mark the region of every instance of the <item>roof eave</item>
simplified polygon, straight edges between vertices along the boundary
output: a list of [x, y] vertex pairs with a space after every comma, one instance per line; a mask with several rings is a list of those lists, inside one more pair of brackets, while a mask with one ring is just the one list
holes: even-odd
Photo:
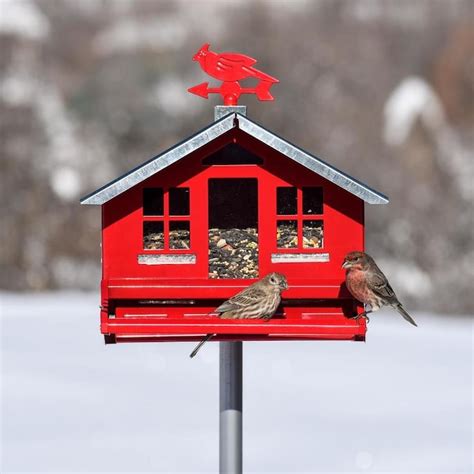
[[159, 172], [232, 129], [237, 127], [244, 132], [310, 170], [334, 183], [338, 186], [370, 204], [385, 204], [389, 202], [388, 197], [353, 178], [315, 156], [310, 154], [271, 132], [239, 113], [234, 112], [220, 119], [179, 144], [154, 157], [142, 164], [81, 199], [81, 204], [88, 205], [102, 205], [153, 175]]
[[244, 116], [237, 114], [240, 129], [277, 151], [299, 163], [303, 166], [318, 174], [370, 204], [387, 204], [389, 201], [388, 197], [353, 178], [315, 156], [308, 153], [271, 132]]
[[236, 127], [235, 120], [235, 113], [224, 117], [198, 132], [194, 135], [177, 145], [154, 157], [95, 191], [83, 197], [79, 202], [84, 205], [101, 205], [146, 179], [155, 174], [217, 138], [232, 129]]

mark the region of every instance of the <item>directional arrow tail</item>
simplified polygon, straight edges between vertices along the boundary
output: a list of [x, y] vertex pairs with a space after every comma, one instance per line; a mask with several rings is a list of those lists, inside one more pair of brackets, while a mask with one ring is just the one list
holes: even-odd
[[270, 94], [270, 90], [271, 86], [275, 83], [272, 82], [262, 81], [256, 86], [255, 91], [258, 99], [262, 101], [269, 101], [274, 100], [273, 96]]

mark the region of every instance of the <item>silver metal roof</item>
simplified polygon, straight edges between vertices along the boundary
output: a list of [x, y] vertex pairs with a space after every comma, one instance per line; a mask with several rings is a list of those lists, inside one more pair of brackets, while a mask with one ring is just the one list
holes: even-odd
[[122, 193], [181, 159], [232, 129], [237, 128], [250, 135], [291, 159], [360, 198], [369, 204], [385, 204], [389, 201], [387, 197], [316, 157], [295, 146], [233, 110], [230, 113], [181, 143], [158, 155], [81, 199], [81, 204], [96, 205], [102, 205]]
[[322, 176], [342, 188], [362, 199], [369, 204], [385, 204], [389, 202], [388, 197], [376, 191], [352, 177], [344, 173], [313, 155], [290, 143], [245, 117], [238, 115], [239, 128], [250, 135], [317, 174]]

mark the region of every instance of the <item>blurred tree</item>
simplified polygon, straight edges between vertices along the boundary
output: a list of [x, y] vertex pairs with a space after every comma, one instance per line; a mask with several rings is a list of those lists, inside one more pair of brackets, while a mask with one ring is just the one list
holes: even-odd
[[[186, 88], [207, 79], [190, 59], [203, 42], [209, 42], [216, 51], [235, 50], [257, 57], [259, 67], [282, 81], [274, 87], [275, 103], [259, 105], [253, 97], [243, 99], [249, 106], [249, 116], [293, 142], [387, 194], [391, 199], [390, 206], [368, 208], [367, 248], [378, 260], [385, 259], [385, 270], [407, 307], [470, 313], [473, 309], [470, 293], [474, 259], [472, 235], [472, 165], [474, 101], [473, 55], [473, 10], [471, 0], [370, 1], [273, 1], [269, 0], [233, 2], [203, 1], [87, 1], [9, 0], [0, 24], [0, 122], [1, 156], [2, 235], [0, 288], [15, 290], [97, 286], [99, 253], [99, 217], [96, 209], [78, 209], [78, 198], [200, 129], [212, 120], [214, 99], [205, 102], [186, 93]], [[403, 129], [397, 142], [386, 138], [388, 121]], [[398, 113], [386, 115], [390, 102]], [[429, 107], [439, 110], [436, 121]]]

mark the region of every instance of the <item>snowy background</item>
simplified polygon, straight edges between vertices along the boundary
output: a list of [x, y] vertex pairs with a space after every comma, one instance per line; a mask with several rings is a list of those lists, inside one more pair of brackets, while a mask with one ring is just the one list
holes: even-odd
[[[104, 346], [98, 331], [98, 294], [58, 293], [21, 296], [3, 293], [2, 298], [2, 472], [217, 472], [218, 460], [218, 343], [208, 343], [194, 360], [188, 359], [194, 343], [131, 344]], [[472, 322], [467, 318], [413, 314], [420, 327], [414, 329], [395, 313], [382, 311], [371, 318], [367, 342], [244, 343], [244, 472], [323, 472], [472, 473]]]
[[192, 344], [128, 345], [105, 347], [99, 334], [97, 292], [100, 276], [100, 209], [78, 206], [79, 198], [211, 123], [217, 98], [206, 101], [186, 93], [187, 88], [209, 79], [190, 58], [207, 41], [215, 51], [241, 51], [257, 58], [259, 68], [281, 80], [273, 89], [277, 101], [262, 104], [247, 96], [248, 117], [389, 196], [388, 206], [366, 206], [367, 248], [387, 274], [399, 296], [421, 326], [414, 329], [391, 311], [375, 315], [370, 324], [367, 343], [245, 343], [244, 419], [246, 472], [472, 472], [472, 334], [474, 263], [474, 61], [474, 10], [472, 0], [207, 0], [0, 0], [0, 302], [2, 341], [0, 471], [5, 472], [215, 472], [217, 466], [218, 404], [217, 344], [208, 344], [193, 362], [188, 358]]
[[4, 271], [0, 273], [0, 287], [12, 291], [63, 289], [96, 289], [99, 273], [100, 210], [94, 207], [78, 208], [78, 199], [208, 125], [213, 119], [213, 106], [221, 101], [214, 95], [207, 101], [186, 92], [188, 87], [210, 80], [191, 59], [203, 43], [209, 42], [214, 51], [239, 51], [258, 58], [257, 67], [281, 80], [272, 90], [276, 102], [259, 103], [254, 97], [243, 97], [250, 118], [390, 197], [389, 206], [367, 206], [367, 250], [386, 268], [401, 299], [413, 310], [474, 314], [474, 304], [470, 294], [474, 273], [473, 213], [474, 179], [474, 9], [471, 0], [345, 0], [229, 0], [225, 1], [149, 0], [0, 0], [0, 115], [1, 160], [0, 189], [2, 223], [0, 257]]

